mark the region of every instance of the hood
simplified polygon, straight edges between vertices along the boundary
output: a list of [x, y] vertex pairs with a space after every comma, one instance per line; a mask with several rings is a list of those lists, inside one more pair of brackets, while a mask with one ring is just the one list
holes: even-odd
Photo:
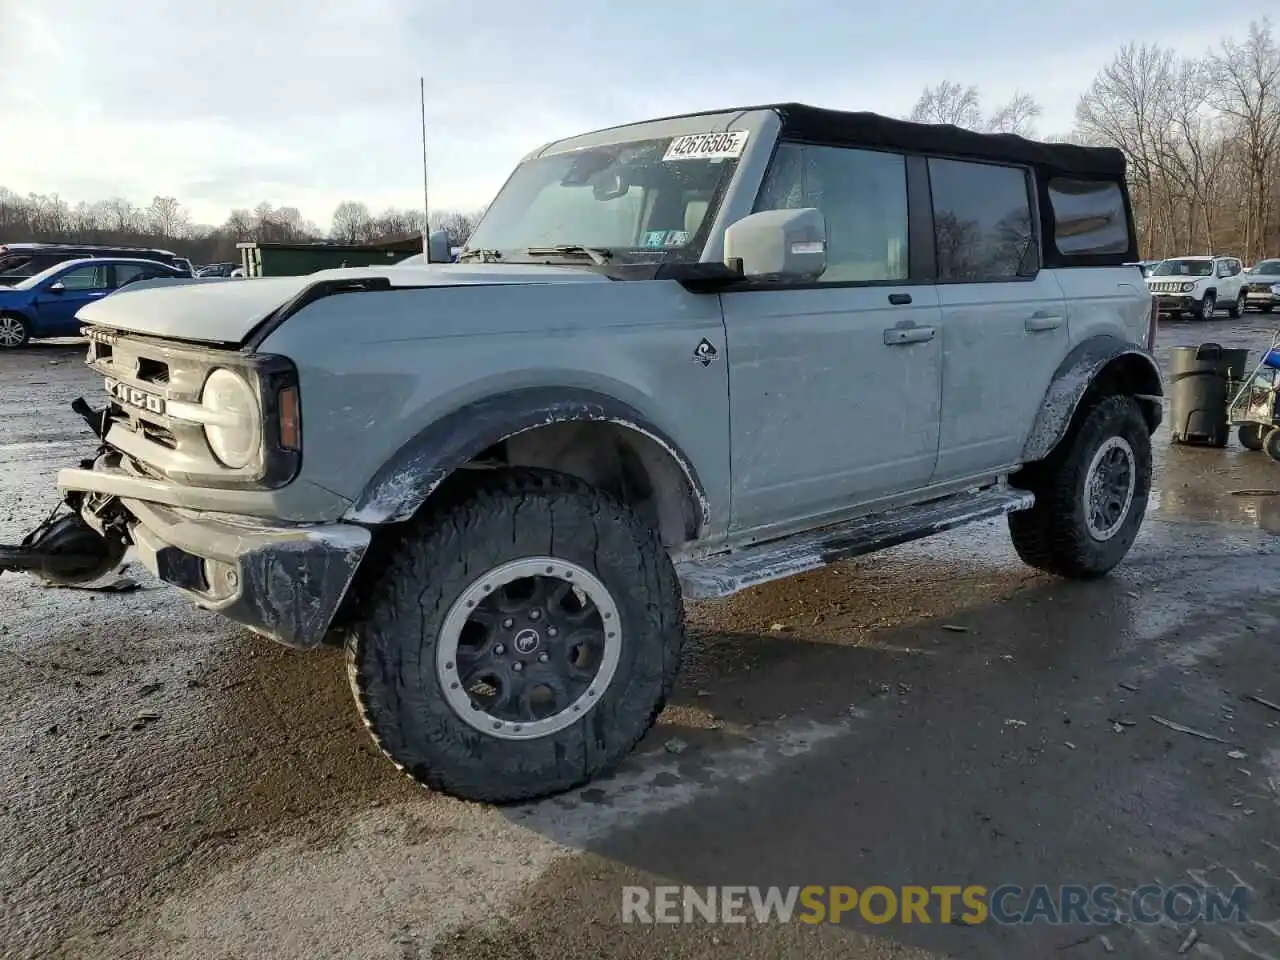
[[1245, 282], [1251, 284], [1257, 283], [1260, 284], [1280, 284], [1280, 273], [1265, 273], [1267, 274], [1246, 275]]
[[81, 308], [75, 316], [84, 323], [163, 338], [222, 344], [241, 343], [264, 318], [311, 286], [322, 281], [388, 278], [393, 287], [408, 287], [548, 283], [611, 282], [601, 274], [571, 266], [472, 264], [436, 264], [415, 266], [387, 266], [323, 270], [305, 276], [254, 278], [189, 278], [141, 282]]

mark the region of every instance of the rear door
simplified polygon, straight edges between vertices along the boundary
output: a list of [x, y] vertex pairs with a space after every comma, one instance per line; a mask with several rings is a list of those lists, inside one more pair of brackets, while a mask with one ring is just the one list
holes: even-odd
[[1064, 293], [1053, 272], [1040, 269], [1038, 220], [1032, 172], [1024, 167], [932, 157], [928, 161], [938, 267], [937, 292], [941, 312], [942, 408], [938, 458], [934, 481], [945, 482], [995, 473], [1018, 462], [1024, 441], [1056, 369], [1070, 347]]
[[158, 278], [178, 276], [175, 271], [158, 264], [120, 263], [111, 265], [110, 289], [117, 290], [133, 282]]

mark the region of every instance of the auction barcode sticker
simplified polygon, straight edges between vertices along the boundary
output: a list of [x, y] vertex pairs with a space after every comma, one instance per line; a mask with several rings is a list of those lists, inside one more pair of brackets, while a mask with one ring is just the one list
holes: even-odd
[[696, 134], [678, 137], [673, 140], [663, 157], [663, 162], [678, 160], [703, 159], [726, 159], [740, 157], [744, 150], [750, 131], [731, 131], [727, 132]]

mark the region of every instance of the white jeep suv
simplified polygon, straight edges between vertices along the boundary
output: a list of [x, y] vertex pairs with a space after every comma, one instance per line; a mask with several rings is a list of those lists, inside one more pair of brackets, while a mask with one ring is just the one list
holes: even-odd
[[1153, 268], [1146, 280], [1150, 292], [1156, 297], [1159, 314], [1179, 317], [1186, 312], [1201, 320], [1211, 320], [1218, 306], [1224, 306], [1232, 318], [1239, 318], [1244, 312], [1246, 297], [1246, 277], [1241, 261], [1235, 257], [1190, 256], [1166, 259]]

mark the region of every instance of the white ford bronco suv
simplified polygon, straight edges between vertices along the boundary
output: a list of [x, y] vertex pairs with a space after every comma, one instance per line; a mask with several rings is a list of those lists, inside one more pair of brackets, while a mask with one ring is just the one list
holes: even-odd
[[506, 802], [552, 794], [589, 781], [628, 754], [661, 712], [681, 664], [685, 598], [711, 598], [980, 520], [1007, 516], [1016, 552], [1031, 566], [1066, 578], [1098, 578], [1123, 560], [1143, 522], [1152, 476], [1150, 436], [1162, 418], [1162, 382], [1151, 352], [1156, 312], [1141, 275], [1121, 153], [788, 104], [678, 116], [599, 131], [543, 146], [517, 165], [455, 264], [432, 236], [427, 265], [327, 270], [303, 277], [152, 282], [84, 308], [89, 365], [105, 379], [106, 406], [78, 405], [101, 439], [97, 455], [57, 476], [69, 513], [5, 552], [6, 564], [65, 581], [97, 577], [131, 547], [155, 575], [206, 607], [293, 648], [343, 643], [358, 709], [385, 755], [424, 785], [477, 801]]
[[1199, 320], [1212, 320], [1217, 309], [1225, 308], [1232, 319], [1242, 317], [1246, 307], [1248, 277], [1239, 258], [1231, 257], [1192, 256], [1167, 259], [1157, 264], [1146, 278], [1148, 288], [1156, 299], [1158, 312], [1177, 318], [1186, 313]]

